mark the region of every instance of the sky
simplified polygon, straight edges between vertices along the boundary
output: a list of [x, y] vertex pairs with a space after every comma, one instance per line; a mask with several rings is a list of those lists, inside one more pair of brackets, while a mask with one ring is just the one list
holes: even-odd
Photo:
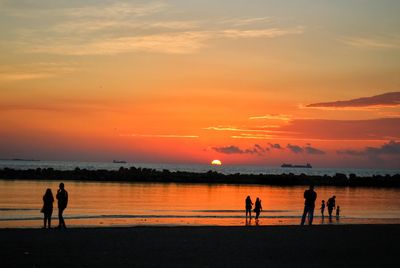
[[203, 1], [185, 0], [110, 1], [42, 0], [0, 0], [0, 159], [21, 158], [48, 160], [105, 161], [119, 160], [150, 163], [208, 164], [215, 158], [227, 165], [252, 165], [279, 166], [283, 163], [306, 164], [320, 167], [400, 168], [400, 36], [399, 1], [351, 0], [344, 1], [306, 0], [280, 1], [261, 0], [244, 1], [235, 0]]

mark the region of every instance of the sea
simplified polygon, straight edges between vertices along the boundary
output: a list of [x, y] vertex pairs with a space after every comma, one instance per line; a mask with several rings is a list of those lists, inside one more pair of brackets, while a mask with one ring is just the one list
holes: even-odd
[[354, 174], [361, 177], [366, 177], [376, 175], [391, 175], [400, 174], [400, 169], [377, 169], [343, 168], [322, 168], [318, 167], [308, 168], [289, 168], [262, 166], [230, 165], [220, 165], [222, 166], [199, 164], [175, 164], [141, 163], [128, 163], [98, 162], [62, 161], [43, 161], [21, 160], [0, 160], [0, 169], [4, 168], [23, 169], [50, 168], [57, 170], [72, 170], [76, 168], [92, 170], [97, 170], [101, 169], [108, 170], [117, 170], [121, 167], [128, 168], [133, 167], [140, 168], [146, 168], [158, 170], [166, 169], [172, 171], [202, 172], [213, 171], [217, 171], [224, 174], [234, 174], [238, 173], [245, 174], [272, 174], [277, 175], [287, 173], [313, 175], [327, 175], [332, 176], [338, 173], [347, 174], [345, 175]]
[[[299, 225], [304, 203], [303, 194], [305, 186], [285, 186], [248, 185], [157, 183], [100, 182], [65, 181], [65, 187], [69, 194], [69, 204], [64, 213], [67, 227], [178, 226], [230, 226]], [[328, 187], [316, 187], [317, 197], [314, 220], [313, 224], [400, 224], [400, 188]], [[400, 174], [399, 170], [346, 169], [320, 168], [304, 169], [271, 167], [187, 165], [82, 162], [1, 160], [0, 169], [5, 167], [19, 169], [52, 168], [62, 170], [68, 170], [77, 168], [117, 170], [121, 167], [140, 167], [161, 170], [200, 172], [212, 170], [227, 174], [255, 174], [264, 173], [273, 174], [292, 173], [296, 174], [331, 175], [338, 173], [349, 174], [353, 173], [359, 176], [384, 175]], [[40, 180], [4, 180], [0, 179], [0, 228], [41, 228], [43, 224], [43, 216], [40, 212], [42, 205], [42, 197], [46, 189], [50, 188], [55, 196], [59, 182]], [[263, 208], [259, 220], [245, 218], [244, 201], [249, 194], [254, 202], [257, 197], [261, 199]], [[322, 200], [326, 200], [334, 194], [341, 212], [337, 215], [335, 210], [332, 218], [328, 218], [326, 209], [323, 217], [319, 209]], [[57, 205], [55, 202], [52, 223], [53, 227], [58, 226]]]

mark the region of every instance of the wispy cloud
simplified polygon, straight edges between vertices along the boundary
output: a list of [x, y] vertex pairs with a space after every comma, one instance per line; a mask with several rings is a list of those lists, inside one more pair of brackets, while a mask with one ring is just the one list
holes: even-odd
[[267, 115], [253, 116], [249, 117], [250, 120], [259, 120], [259, 119], [274, 120], [289, 121], [293, 118], [292, 117], [291, 115], [279, 114], [265, 114]]
[[[135, 4], [124, 2], [106, 3], [97, 4], [95, 9], [92, 5], [74, 6], [58, 6], [54, 4], [49, 7], [33, 4], [31, 9], [24, 8], [24, 5], [8, 4], [3, 12], [8, 16], [20, 18], [20, 14], [36, 18], [39, 23], [41, 18], [50, 18], [54, 21], [51, 25], [40, 23], [33, 26], [27, 25], [14, 29], [17, 39], [4, 40], [21, 52], [72, 55], [105, 55], [143, 51], [160, 53], [179, 54], [194, 53], [209, 45], [211, 40], [226, 38], [234, 39], [243, 38], [275, 38], [287, 35], [302, 34], [305, 28], [299, 26], [284, 26], [270, 25], [270, 19], [260, 18], [231, 19], [237, 22], [227, 25], [226, 19], [210, 21], [179, 19], [172, 7], [163, 2], [151, 2], [140, 4]], [[174, 12], [174, 20], [169, 20], [163, 15]], [[156, 14], [164, 14], [157, 19]]]
[[275, 21], [274, 18], [270, 17], [256, 17], [250, 18], [252, 17], [248, 18], [239, 18], [231, 19], [233, 18], [221, 20], [223, 21], [221, 22], [232, 26], [244, 26], [258, 24], [258, 23], [263, 24], [268, 23], [272, 23]]
[[275, 139], [276, 137], [276, 135], [258, 134], [250, 134], [242, 133], [238, 135], [232, 135], [231, 138], [236, 139], [253, 139], [264, 140], [268, 140]]
[[281, 29], [277, 28], [263, 29], [245, 30], [239, 29], [229, 29], [221, 31], [221, 34], [226, 37], [233, 38], [258, 38], [260, 37], [273, 38], [286, 35], [295, 34], [299, 34], [303, 33], [304, 29], [301, 27], [295, 27], [297, 28], [287, 29]]
[[12, 66], [0, 66], [0, 81], [15, 81], [32, 80], [53, 77], [63, 74], [67, 74], [74, 71], [78, 68], [75, 64], [71, 63], [65, 63], [43, 62], [36, 62], [38, 63], [26, 64], [19, 64]]
[[388, 35], [390, 36], [378, 37], [363, 37], [359, 36], [353, 37], [343, 37], [338, 40], [347, 45], [359, 48], [368, 49], [399, 49], [400, 47], [400, 35]]
[[396, 106], [400, 105], [400, 92], [390, 92], [388, 93], [382, 94], [369, 97], [365, 97], [348, 100], [342, 101], [326, 102], [310, 104], [305, 107], [312, 108], [331, 108], [346, 109], [350, 108], [369, 107], [389, 107]]
[[135, 137], [154, 138], [182, 138], [195, 139], [200, 137], [197, 135], [189, 135], [171, 134], [121, 134], [118, 136], [125, 137]]
[[280, 135], [282, 139], [286, 138], [290, 138], [294, 140], [302, 140], [306, 139], [311, 140], [322, 140], [331, 141], [337, 140], [350, 141], [354, 140], [365, 141], [381, 141], [388, 140], [389, 137], [399, 138], [400, 128], [400, 118], [377, 118], [379, 119], [363, 120], [333, 120], [311, 119], [293, 120], [289, 124], [282, 126], [279, 130], [296, 133], [295, 135], [287, 136]]
[[255, 128], [240, 127], [228, 126], [212, 126], [210, 127], [203, 128], [206, 130], [220, 131], [235, 132], [249, 132], [268, 133], [272, 134], [285, 133], [289, 133], [286, 131], [276, 130], [276, 127], [272, 127], [273, 129], [274, 130], [268, 129], [264, 126], [260, 128], [255, 127]]
[[33, 45], [25, 51], [37, 53], [48, 53], [74, 55], [110, 55], [135, 51], [144, 51], [166, 53], [172, 53], [181, 54], [192, 53], [198, 50], [204, 45], [203, 40], [207, 39], [207, 34], [200, 32], [182, 32], [178, 33], [171, 33], [134, 37], [125, 37], [97, 40], [82, 44], [78, 43], [66, 43], [61, 40], [54, 43], [43, 43], [39, 45]]

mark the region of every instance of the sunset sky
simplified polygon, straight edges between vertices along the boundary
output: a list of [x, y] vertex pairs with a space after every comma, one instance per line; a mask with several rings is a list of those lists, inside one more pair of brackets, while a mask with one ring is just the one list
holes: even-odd
[[48, 160], [110, 161], [117, 159], [135, 162], [158, 163], [192, 163], [207, 164], [218, 158], [225, 164], [278, 166], [285, 162], [300, 164], [310, 163], [317, 167], [400, 168], [400, 1], [377, 0], [295, 0], [291, 1], [245, 0], [116, 1], [94, 0], [0, 0], [0, 159], [29, 158]]

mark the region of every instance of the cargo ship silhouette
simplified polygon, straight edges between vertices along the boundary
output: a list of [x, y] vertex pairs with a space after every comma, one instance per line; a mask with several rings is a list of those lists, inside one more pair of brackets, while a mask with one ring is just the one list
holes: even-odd
[[280, 166], [283, 168], [312, 168], [312, 166], [308, 163], [305, 165], [299, 165], [287, 164], [285, 163]]

